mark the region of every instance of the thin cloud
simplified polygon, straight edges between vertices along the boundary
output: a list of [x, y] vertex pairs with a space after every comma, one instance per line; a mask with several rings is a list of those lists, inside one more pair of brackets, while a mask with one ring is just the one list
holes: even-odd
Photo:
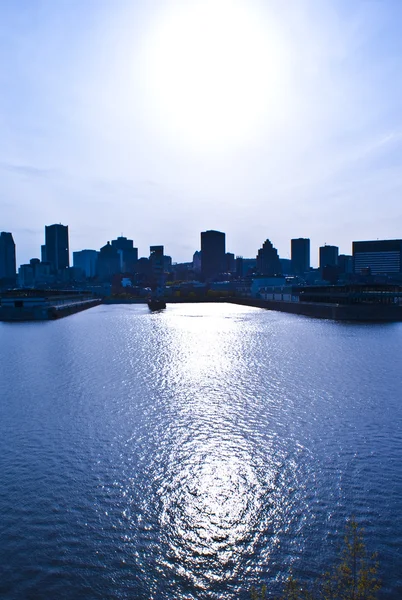
[[22, 165], [3, 162], [0, 162], [0, 169], [5, 171], [26, 177], [35, 177], [46, 178], [53, 177], [58, 173], [53, 169], [41, 168], [33, 166], [27, 165]]

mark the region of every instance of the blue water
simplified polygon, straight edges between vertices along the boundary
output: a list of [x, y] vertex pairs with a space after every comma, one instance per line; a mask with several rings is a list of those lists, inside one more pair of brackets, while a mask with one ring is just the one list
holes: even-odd
[[227, 304], [182, 305], [152, 315], [145, 306], [100, 306], [56, 322], [0, 325], [0, 597], [8, 599], [221, 599], [248, 598], [251, 585], [265, 582], [271, 594], [278, 593], [290, 570], [304, 581], [315, 577], [335, 559], [348, 517], [354, 514], [365, 529], [367, 546], [379, 553], [383, 583], [382, 599], [402, 598], [402, 324], [372, 325], [335, 323]]

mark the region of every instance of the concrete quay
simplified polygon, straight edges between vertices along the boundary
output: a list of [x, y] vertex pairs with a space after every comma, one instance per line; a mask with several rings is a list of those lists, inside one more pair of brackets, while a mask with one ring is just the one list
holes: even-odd
[[92, 294], [85, 292], [66, 291], [54, 290], [30, 290], [10, 290], [1, 294], [0, 301], [0, 321], [12, 322], [23, 321], [55, 320], [88, 309], [101, 303], [101, 299], [95, 298]]
[[369, 322], [395, 322], [402, 321], [402, 306], [389, 304], [344, 304], [313, 302], [293, 302], [257, 299], [255, 298], [231, 298], [226, 301], [236, 304], [250, 306], [316, 318], [344, 321]]

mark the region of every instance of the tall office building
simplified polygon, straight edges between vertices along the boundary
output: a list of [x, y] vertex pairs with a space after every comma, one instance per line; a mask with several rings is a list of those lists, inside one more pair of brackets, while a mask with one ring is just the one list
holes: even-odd
[[111, 245], [118, 250], [132, 250], [133, 248], [133, 240], [127, 238], [123, 236], [119, 236], [114, 240], [111, 241]]
[[0, 280], [11, 283], [15, 281], [16, 277], [16, 259], [15, 244], [13, 238], [12, 233], [8, 232], [0, 232]]
[[111, 281], [112, 277], [117, 274], [121, 272], [120, 261], [120, 256], [118, 250], [110, 244], [109, 240], [106, 245], [101, 248], [98, 254], [97, 265], [97, 273], [101, 281]]
[[112, 240], [111, 245], [118, 251], [120, 258], [120, 268], [121, 272], [132, 272], [135, 270], [136, 264], [138, 260], [138, 248], [133, 247], [133, 240], [127, 238], [123, 236], [119, 236], [116, 240]]
[[193, 268], [194, 272], [200, 273], [201, 271], [201, 253], [200, 251], [196, 251], [193, 255]]
[[157, 282], [162, 276], [164, 272], [165, 261], [164, 260], [164, 245], [159, 245], [157, 246], [150, 246], [150, 254], [149, 261], [150, 259], [151, 270], [152, 274]]
[[257, 258], [245, 258], [239, 255], [236, 259], [236, 273], [237, 277], [241, 278], [246, 277], [252, 277], [255, 273], [257, 266]]
[[213, 230], [209, 230], [201, 233], [201, 273], [203, 278], [207, 280], [216, 278], [221, 273], [226, 272], [225, 233]]
[[342, 274], [349, 274], [353, 273], [353, 257], [350, 255], [340, 254], [338, 257], [338, 261], [339, 273]]
[[321, 270], [325, 267], [334, 267], [338, 266], [338, 261], [339, 249], [337, 246], [325, 245], [319, 248], [319, 266]]
[[402, 273], [402, 239], [393, 239], [391, 240], [361, 241], [353, 242], [353, 250], [354, 272], [359, 275], [364, 269], [369, 269], [373, 275]]
[[236, 271], [236, 267], [235, 256], [233, 253], [227, 252], [226, 255], [226, 260], [225, 271], [228, 273], [235, 273]]
[[291, 259], [284, 258], [280, 258], [279, 261], [280, 261], [281, 269], [283, 275], [289, 275], [293, 274], [292, 267], [292, 263]]
[[166, 272], [170, 272], [172, 268], [172, 257], [167, 255], [164, 255], [164, 271]]
[[273, 245], [269, 239], [267, 239], [259, 250], [257, 255], [256, 264], [258, 274], [269, 277], [282, 274], [282, 270], [278, 253], [276, 248], [273, 247]]
[[91, 278], [95, 277], [97, 273], [97, 269], [98, 253], [96, 250], [84, 249], [84, 250], [73, 252], [73, 264], [74, 268], [77, 268], [84, 272], [86, 278]]
[[56, 224], [45, 227], [45, 251], [46, 261], [50, 263], [53, 272], [58, 272], [69, 267], [69, 244], [68, 227], [61, 224]]
[[301, 275], [305, 273], [310, 270], [310, 239], [306, 238], [291, 239], [291, 269], [293, 274], [297, 275]]

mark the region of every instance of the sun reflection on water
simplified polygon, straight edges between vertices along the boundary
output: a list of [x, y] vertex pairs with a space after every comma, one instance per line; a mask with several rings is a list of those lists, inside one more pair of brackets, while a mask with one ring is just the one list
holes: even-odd
[[[197, 318], [194, 307], [180, 307], [181, 319], [165, 317], [164, 326], [174, 330], [175, 347], [161, 377], [167, 388], [176, 390], [170, 409], [175, 415], [175, 425], [170, 431], [172, 442], [158, 492], [161, 502], [160, 525], [169, 548], [164, 565], [192, 581], [197, 587], [207, 588], [210, 583], [233, 577], [239, 566], [239, 558], [243, 552], [251, 552], [258, 530], [257, 523], [264, 491], [261, 476], [263, 466], [258, 456], [253, 457], [246, 431], [241, 431], [236, 414], [244, 401], [244, 394], [239, 384], [239, 375], [246, 367], [241, 357], [241, 341], [239, 337], [239, 325], [234, 318], [224, 319], [215, 305], [208, 316], [208, 307], [203, 306], [203, 318]], [[269, 478], [266, 468], [263, 479]]]
[[[270, 394], [278, 394], [274, 373], [264, 393], [256, 393], [256, 368], [251, 369], [247, 357], [258, 355], [258, 326], [243, 307], [230, 307], [230, 318], [226, 318], [227, 307], [214, 305], [178, 305], [161, 314], [143, 316], [151, 322], [149, 347], [158, 353], [139, 357], [150, 365], [147, 383], [152, 404], [141, 407], [142, 433], [127, 440], [128, 447], [154, 447], [153, 453], [140, 452], [133, 468], [144, 468], [148, 484], [143, 500], [139, 500], [135, 474], [126, 484], [125, 501], [129, 506], [123, 517], [129, 524], [133, 542], [139, 529], [146, 540], [150, 536], [153, 551], [146, 556], [153, 556], [156, 571], [184, 589], [198, 590], [200, 597], [218, 597], [227, 585], [233, 586], [244, 577], [258, 556], [261, 563], [268, 564], [272, 552], [279, 547], [284, 524], [300, 517], [291, 512], [293, 490], [299, 489], [297, 465], [274, 430], [261, 424], [277, 419], [278, 403], [270, 403]], [[158, 577], [149, 589], [158, 594]], [[138, 351], [133, 347], [132, 364], [134, 370]], [[243, 335], [253, 328], [256, 335]], [[265, 323], [264, 336], [270, 328]]]
[[[250, 531], [253, 527], [254, 520], [260, 509], [262, 490], [250, 457], [245, 448], [234, 448], [231, 442], [216, 438], [189, 444], [184, 452], [176, 451], [171, 458], [170, 465], [172, 478], [163, 483], [159, 491], [161, 495], [163, 508], [160, 517], [162, 526], [170, 540], [170, 555], [179, 561], [187, 576], [193, 579], [195, 583], [202, 586], [201, 579], [232, 576], [236, 566], [236, 558], [241, 547], [246, 547], [250, 542]], [[196, 572], [200, 568], [210, 567], [202, 575], [197, 577]]]

